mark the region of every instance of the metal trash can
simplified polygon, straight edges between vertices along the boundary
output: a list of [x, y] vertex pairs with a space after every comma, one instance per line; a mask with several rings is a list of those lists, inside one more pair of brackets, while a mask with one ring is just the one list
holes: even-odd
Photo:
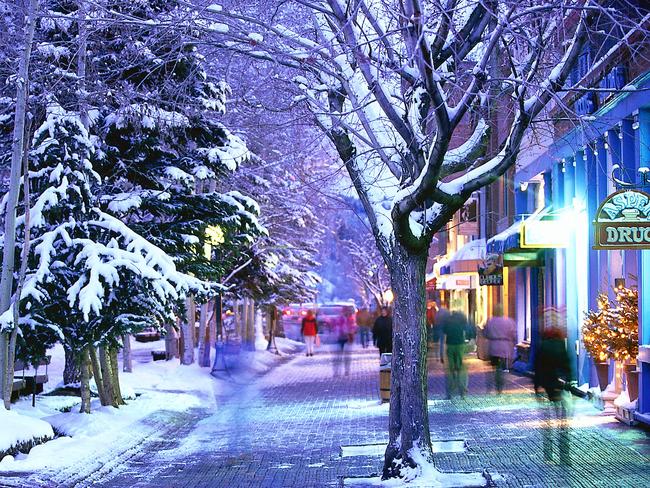
[[391, 375], [392, 353], [383, 353], [380, 357], [380, 365], [379, 369], [380, 377], [380, 398], [382, 403], [389, 402], [390, 400], [390, 391]]

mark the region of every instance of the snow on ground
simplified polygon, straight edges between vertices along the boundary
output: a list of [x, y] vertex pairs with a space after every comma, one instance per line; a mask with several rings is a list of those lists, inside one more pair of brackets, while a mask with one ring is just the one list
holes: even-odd
[[394, 487], [403, 487], [407, 481], [409, 487], [414, 488], [420, 487], [435, 488], [452, 487], [456, 488], [465, 487], [473, 487], [477, 488], [486, 486], [486, 480], [482, 473], [441, 473], [431, 462], [427, 461], [417, 448], [413, 448], [410, 452], [414, 459], [418, 465], [414, 468], [406, 467], [402, 468], [403, 479], [399, 479], [381, 480], [381, 477], [356, 478], [345, 478], [344, 482], [344, 486], [371, 486]]
[[22, 442], [28, 442], [35, 438], [49, 437], [50, 438], [54, 437], [54, 433], [50, 424], [41, 420], [28, 417], [0, 408], [0, 425], [2, 425], [2, 430], [0, 433], [0, 451], [6, 451]]
[[[119, 408], [102, 407], [97, 399], [93, 399], [91, 415], [78, 413], [79, 397], [37, 395], [35, 408], [31, 406], [31, 397], [24, 397], [12, 406], [11, 412], [0, 408], [0, 453], [20, 443], [44, 436], [53, 437], [56, 430], [62, 436], [32, 448], [28, 454], [4, 457], [0, 462], [0, 472], [28, 472], [70, 465], [93, 457], [99, 457], [116, 445], [124, 445], [152, 435], [152, 424], [146, 420], [157, 412], [183, 411], [195, 408], [216, 409], [215, 397], [223, 384], [210, 375], [210, 368], [202, 368], [195, 364], [187, 366], [180, 365], [178, 360], [152, 362], [151, 350], [164, 350], [164, 340], [145, 343], [132, 342], [133, 373], [120, 373], [120, 385], [127, 404]], [[264, 350], [266, 343], [258, 340], [257, 346], [263, 350], [241, 354], [239, 371], [253, 376], [268, 371], [284, 356], [272, 354]], [[62, 385], [64, 354], [61, 345], [50, 350], [52, 357], [48, 370], [49, 379], [44, 394]], [[278, 338], [277, 343], [282, 354], [292, 353], [302, 348], [303, 344]]]

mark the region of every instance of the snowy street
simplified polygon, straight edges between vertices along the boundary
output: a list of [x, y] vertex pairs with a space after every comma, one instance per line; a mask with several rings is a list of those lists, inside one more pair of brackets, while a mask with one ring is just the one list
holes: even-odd
[[[350, 375], [346, 376], [336, 354], [320, 349], [314, 357], [306, 357], [299, 351], [276, 362], [269, 372], [253, 375], [233, 374], [214, 381], [205, 369], [160, 363], [138, 364], [136, 370], [146, 370], [151, 381], [157, 369], [170, 371], [164, 388], [130, 386], [141, 396], [115, 414], [115, 429], [105, 430], [96, 439], [62, 438], [41, 446], [23, 459], [0, 463], [1, 486], [18, 487], [77, 487], [88, 486], [125, 487], [285, 487], [370, 486], [372, 481], [355, 479], [379, 474], [382, 464], [381, 444], [387, 441], [388, 404], [378, 404], [378, 358], [376, 350], [356, 348], [351, 356]], [[526, 378], [508, 375], [504, 395], [485, 394], [487, 365], [470, 354], [470, 391], [466, 399], [444, 400], [444, 372], [440, 364], [430, 360], [429, 388], [431, 428], [436, 466], [443, 471], [480, 473], [485, 469], [498, 487], [641, 487], [650, 484], [649, 461], [650, 437], [641, 430], [626, 427], [583, 400], [575, 399], [570, 435], [573, 468], [542, 459], [542, 430], [548, 426]], [[118, 420], [132, 409], [151, 413], [130, 423]], [[38, 450], [50, 448], [50, 463], [44, 462]], [[259, 351], [248, 357], [265, 357], [268, 353]], [[156, 407], [137, 404], [158, 401]], [[449, 440], [461, 440], [465, 443], [440, 443]], [[185, 381], [188, 391], [180, 388]]]

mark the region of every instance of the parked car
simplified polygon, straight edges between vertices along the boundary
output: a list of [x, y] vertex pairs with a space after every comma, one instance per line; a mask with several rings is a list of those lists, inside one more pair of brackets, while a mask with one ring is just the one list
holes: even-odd
[[357, 308], [352, 302], [337, 303], [328, 303], [320, 305], [318, 309], [317, 317], [319, 332], [322, 342], [335, 343], [338, 339], [338, 333], [335, 329], [334, 325], [339, 321], [341, 317], [345, 317], [349, 316], [356, 317]]
[[282, 313], [281, 318], [285, 336], [290, 339], [297, 340], [301, 340], [301, 330], [302, 320], [306, 315], [308, 310], [313, 310], [316, 314], [318, 309], [317, 304], [311, 303], [305, 303], [301, 304], [291, 304], [281, 309]]

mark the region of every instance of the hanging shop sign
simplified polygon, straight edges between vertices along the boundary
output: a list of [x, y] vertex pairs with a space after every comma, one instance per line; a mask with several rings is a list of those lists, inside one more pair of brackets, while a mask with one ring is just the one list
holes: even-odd
[[491, 253], [486, 255], [483, 265], [478, 267], [479, 285], [484, 286], [498, 286], [503, 285], [503, 254]]
[[594, 249], [650, 249], [650, 195], [640, 190], [627, 189], [619, 191], [610, 195], [603, 201], [598, 209], [594, 223], [595, 240]]
[[479, 236], [479, 218], [478, 220], [479, 206], [478, 197], [470, 197], [460, 212], [458, 231], [458, 235]]

